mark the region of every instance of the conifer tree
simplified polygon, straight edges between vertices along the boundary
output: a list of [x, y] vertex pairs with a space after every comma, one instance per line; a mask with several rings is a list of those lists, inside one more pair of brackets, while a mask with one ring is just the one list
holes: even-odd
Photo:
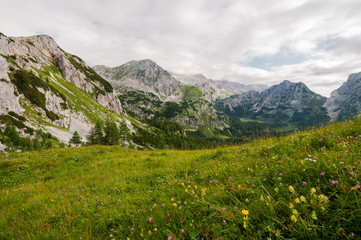
[[110, 122], [108, 119], [105, 124], [103, 144], [108, 145], [118, 145], [119, 143], [120, 137], [119, 130], [115, 122]]
[[77, 131], [76, 130], [73, 134], [72, 138], [70, 139], [69, 143], [72, 144], [78, 145], [81, 144], [81, 138]]
[[93, 145], [98, 144], [102, 144], [103, 142], [103, 132], [102, 127], [100, 123], [101, 122], [97, 122], [94, 127], [90, 130], [88, 137], [87, 135], [88, 144]]

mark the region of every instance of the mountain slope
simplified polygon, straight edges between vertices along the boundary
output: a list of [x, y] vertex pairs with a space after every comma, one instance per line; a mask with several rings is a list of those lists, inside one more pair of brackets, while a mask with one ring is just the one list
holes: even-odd
[[359, 73], [350, 74], [347, 81], [339, 88], [333, 91], [329, 99], [328, 98], [324, 106], [326, 107], [330, 116], [332, 120], [337, 120], [341, 121], [350, 118], [354, 118], [358, 116], [361, 112], [361, 72]]
[[116, 96], [111, 85], [102, 78], [81, 59], [62, 50], [50, 36], [40, 35], [28, 37], [6, 37], [3, 33], [0, 38], [0, 119], [3, 125], [16, 123], [17, 128], [22, 125], [23, 129], [17, 129], [25, 136], [34, 130], [41, 129], [52, 134], [61, 140], [67, 142], [74, 131], [78, 131], [81, 136], [85, 137], [93, 124], [98, 121], [103, 122], [107, 117], [121, 122], [125, 120], [120, 102]]

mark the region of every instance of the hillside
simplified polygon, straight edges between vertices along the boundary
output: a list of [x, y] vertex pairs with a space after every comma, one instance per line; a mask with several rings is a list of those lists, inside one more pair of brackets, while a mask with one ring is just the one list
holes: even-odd
[[255, 239], [360, 239], [361, 203], [360, 171], [361, 147], [361, 118], [347, 122], [334, 124], [307, 132], [301, 132], [285, 137], [260, 140], [239, 146], [199, 151], [138, 151], [113, 147], [96, 146], [77, 148], [57, 149], [35, 152], [0, 154], [0, 239], [54, 239], [58, 238], [83, 239]]
[[112, 86], [102, 78], [81, 59], [61, 49], [51, 37], [46, 35], [39, 35], [27, 37], [10, 37], [0, 34], [0, 127], [14, 125], [21, 136], [35, 138], [35, 132], [40, 130], [51, 134], [62, 142], [68, 142], [73, 132], [77, 131], [84, 139], [91, 127], [97, 122], [103, 122], [107, 119], [111, 119], [120, 123], [127, 123], [130, 129], [135, 121], [125, 116], [119, 100], [116, 96]]

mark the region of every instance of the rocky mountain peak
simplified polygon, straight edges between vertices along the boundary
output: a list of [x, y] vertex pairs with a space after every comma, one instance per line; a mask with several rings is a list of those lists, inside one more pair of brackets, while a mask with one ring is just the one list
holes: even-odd
[[324, 106], [326, 107], [330, 116], [332, 120], [343, 120], [350, 117], [356, 117], [360, 113], [361, 109], [361, 72], [358, 73], [350, 74], [347, 81], [342, 84], [342, 86], [332, 92], [330, 98], [326, 102]]
[[117, 67], [111, 68], [104, 66], [94, 66], [94, 70], [101, 76], [109, 81], [117, 88], [121, 88], [125, 87], [152, 93], [162, 99], [179, 102], [182, 98], [182, 88], [181, 83], [172, 76], [169, 72], [165, 70], [152, 60], [147, 59], [143, 60], [133, 60]]

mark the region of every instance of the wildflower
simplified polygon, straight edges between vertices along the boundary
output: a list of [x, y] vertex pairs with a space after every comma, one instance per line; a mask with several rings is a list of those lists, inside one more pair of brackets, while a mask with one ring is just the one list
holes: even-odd
[[173, 207], [177, 207], [177, 204], [175, 203], [172, 204]]
[[344, 166], [344, 162], [340, 162], [340, 165], [343, 166]]
[[150, 216], [149, 221], [151, 224], [154, 224], [153, 220]]
[[301, 196], [300, 199], [302, 202], [306, 202], [306, 198], [303, 196]]
[[243, 223], [243, 228], [246, 229], [247, 228], [247, 224], [245, 220]]
[[168, 236], [168, 240], [173, 240], [172, 236]]
[[131, 230], [132, 234], [134, 234], [135, 230], [133, 226]]
[[315, 211], [312, 211], [311, 218], [315, 220], [317, 220], [318, 219], [316, 215]]
[[174, 201], [175, 199], [176, 198], [172, 198], [171, 201]]
[[156, 233], [158, 229], [156, 228], [154, 228], [154, 230]]
[[114, 229], [111, 229], [111, 232], [114, 232]]
[[170, 214], [167, 214], [167, 220], [171, 221], [170, 220]]
[[307, 184], [307, 182], [303, 181], [302, 184], [304, 186], [308, 185]]
[[185, 234], [185, 230], [183, 229], [181, 229], [181, 232], [184, 236]]
[[223, 220], [223, 224], [226, 225], [227, 225], [227, 221], [225, 220]]
[[279, 189], [277, 187], [274, 189], [277, 194], [279, 190]]
[[334, 185], [338, 185], [339, 182], [335, 180], [330, 182]]
[[320, 176], [324, 177], [322, 176], [325, 176], [325, 172], [321, 172], [320, 175]]
[[310, 193], [311, 191], [311, 195], [313, 195], [316, 191], [316, 189], [315, 188], [311, 188]]
[[341, 228], [339, 228], [339, 230], [341, 233], [345, 233], [346, 232], [345, 229]]
[[298, 203], [296, 204], [300, 203], [300, 199], [298, 198], [296, 198], [295, 201], [295, 203]]
[[111, 238], [114, 236], [111, 234], [108, 236]]
[[291, 203], [290, 202], [289, 208], [292, 209], [294, 208], [294, 205]]
[[282, 177], [284, 175], [281, 173], [279, 173], [279, 176]]
[[297, 222], [297, 219], [295, 215], [292, 215], [291, 217], [291, 221], [296, 222]]
[[298, 215], [298, 211], [295, 209], [293, 209], [292, 214], [297, 216]]
[[289, 190], [291, 193], [295, 193], [295, 191], [293, 187], [291, 186], [289, 186]]
[[243, 213], [246, 217], [249, 213], [249, 210], [242, 210], [242, 215]]
[[349, 172], [349, 175], [352, 176], [355, 174], [353, 172]]

